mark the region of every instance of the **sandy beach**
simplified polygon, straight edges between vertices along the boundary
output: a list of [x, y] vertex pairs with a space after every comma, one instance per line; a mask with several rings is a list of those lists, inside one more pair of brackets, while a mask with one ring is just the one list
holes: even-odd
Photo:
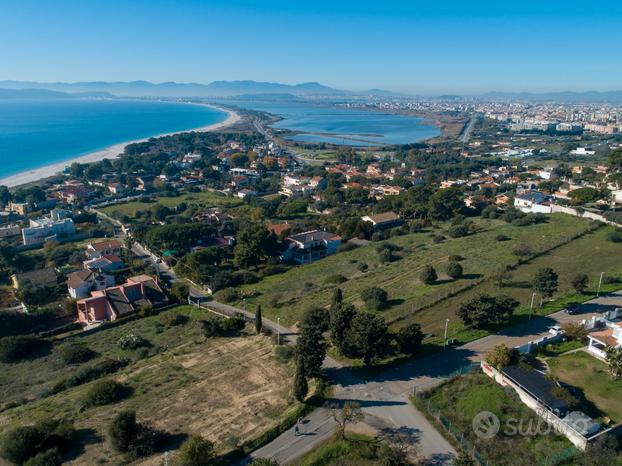
[[210, 125], [198, 128], [161, 134], [145, 138], [123, 142], [108, 147], [104, 149], [92, 152], [82, 156], [23, 172], [0, 179], [0, 185], [4, 185], [9, 187], [13, 187], [29, 183], [52, 176], [62, 171], [68, 166], [75, 162], [82, 163], [90, 163], [99, 161], [105, 159], [112, 159], [117, 157], [123, 153], [125, 147], [130, 144], [147, 141], [148, 139], [167, 136], [187, 132], [206, 132], [219, 130], [232, 125], [239, 121], [242, 118], [237, 113], [231, 110], [210, 105], [210, 107], [226, 112], [228, 116], [224, 121]]

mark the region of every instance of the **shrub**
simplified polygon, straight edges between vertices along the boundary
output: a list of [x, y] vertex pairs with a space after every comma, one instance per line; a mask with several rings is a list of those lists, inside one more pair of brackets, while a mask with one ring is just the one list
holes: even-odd
[[461, 277], [463, 273], [463, 269], [461, 265], [457, 262], [449, 262], [446, 268], [446, 272], [449, 277], [453, 279], [457, 279]]
[[53, 448], [40, 453], [39, 453], [24, 463], [23, 466], [60, 466], [63, 461], [58, 449]]
[[607, 240], [612, 242], [614, 243], [618, 243], [622, 242], [622, 235], [620, 232], [616, 231], [612, 231], [608, 233], [607, 232], [606, 238]]
[[275, 347], [275, 355], [277, 360], [282, 363], [285, 363], [292, 359], [295, 353], [295, 350], [293, 346], [280, 345]]
[[393, 252], [389, 249], [382, 249], [378, 254], [378, 256], [379, 262], [383, 264], [389, 262], [393, 262], [394, 258]]
[[367, 272], [368, 268], [368, 265], [365, 263], [359, 263], [357, 267], [357, 268], [359, 271], [364, 273]]
[[117, 345], [121, 348], [125, 350], [133, 350], [142, 347], [149, 346], [149, 342], [142, 337], [133, 333], [130, 333], [123, 336], [117, 341]]
[[88, 406], [99, 406], [119, 401], [123, 396], [125, 387], [121, 384], [113, 380], [102, 380], [97, 382], [89, 388], [84, 397], [84, 403]]
[[335, 274], [328, 276], [324, 281], [324, 283], [329, 284], [341, 284], [347, 281], [347, 277], [343, 275], [339, 274]]
[[358, 248], [359, 246], [358, 244], [351, 242], [347, 242], [343, 243], [339, 246], [338, 251], [339, 252], [345, 252], [353, 250]]
[[215, 453], [213, 444], [199, 436], [191, 436], [181, 445], [179, 453], [179, 462], [180, 466], [208, 466], [213, 464], [213, 458]]
[[444, 236], [440, 235], [435, 235], [433, 238], [433, 242], [437, 244], [443, 242], [446, 238]]
[[239, 316], [228, 319], [217, 317], [210, 317], [203, 321], [202, 322], [205, 337], [226, 336], [234, 336], [239, 334], [244, 329], [245, 325], [244, 317]]
[[495, 240], [501, 242], [505, 241], [509, 241], [511, 238], [506, 235], [503, 234], [499, 234], [495, 236]]
[[448, 261], [453, 262], [459, 262], [464, 260], [464, 257], [459, 255], [452, 255], [448, 256]]
[[453, 238], [457, 238], [462, 237], [469, 235], [470, 231], [469, 227], [467, 225], [463, 224], [458, 224], [460, 225], [455, 225], [450, 227], [448, 231], [448, 235]]
[[581, 323], [576, 322], [565, 322], [561, 327], [564, 332], [567, 339], [573, 341], [573, 340], [580, 341], [586, 337], [588, 333]]
[[164, 326], [169, 328], [175, 326], [184, 325], [190, 320], [187, 315], [176, 312], [167, 312], [162, 314], [159, 318], [159, 322]]
[[437, 273], [435, 269], [432, 265], [426, 265], [420, 274], [420, 279], [424, 284], [428, 284], [429, 285], [434, 283], [437, 279], [438, 278]]
[[530, 246], [526, 244], [519, 244], [512, 252], [515, 256], [522, 257], [532, 256], [533, 252]]
[[232, 286], [236, 286], [246, 284], [252, 284], [257, 283], [260, 279], [259, 275], [253, 272], [242, 270], [243, 271], [238, 271], [231, 274], [230, 278]]
[[30, 460], [30, 465], [42, 465], [59, 464], [44, 461], [53, 459], [69, 449], [76, 434], [72, 422], [52, 420], [31, 426], [18, 427], [8, 432], [3, 439], [0, 455], [5, 459], [16, 464], [23, 464]]
[[153, 453], [158, 442], [161, 438], [162, 434], [146, 423], [140, 423], [136, 421], [136, 415], [134, 411], [122, 411], [114, 417], [108, 429], [108, 438], [113, 448], [117, 451], [130, 454], [130, 457], [134, 457], [147, 456]]
[[50, 345], [48, 341], [43, 339], [25, 336], [10, 336], [6, 337], [0, 338], [0, 362], [7, 363], [17, 362], [34, 356], [38, 353], [45, 349], [49, 349]]
[[508, 348], [505, 344], [501, 344], [494, 347], [492, 351], [486, 356], [486, 362], [498, 370], [500, 370], [509, 365], [516, 363], [518, 360], [518, 354], [516, 350]]
[[414, 355], [419, 348], [423, 339], [423, 334], [420, 325], [416, 324], [411, 324], [399, 330], [396, 336], [396, 340], [400, 352], [405, 354]]
[[96, 379], [105, 375], [112, 374], [128, 364], [128, 360], [117, 360], [105, 359], [93, 366], [84, 368], [77, 372], [72, 376], [66, 379], [63, 379], [56, 383], [51, 389], [52, 393], [57, 393], [68, 388], [81, 385], [88, 382]]
[[365, 303], [367, 307], [374, 310], [378, 310], [385, 309], [388, 305], [388, 296], [387, 292], [383, 289], [378, 287], [370, 287], [365, 289], [361, 293], [361, 297]]
[[264, 268], [261, 272], [263, 276], [269, 276], [278, 274], [286, 272], [289, 268], [285, 265], [272, 265]]
[[86, 362], [90, 360], [98, 354], [96, 353], [85, 345], [77, 343], [70, 343], [60, 347], [59, 351], [61, 360], [67, 364], [77, 364]]
[[238, 291], [232, 288], [226, 288], [220, 292], [220, 294], [219, 298], [226, 303], [231, 303], [236, 301], [239, 299], [239, 295]]

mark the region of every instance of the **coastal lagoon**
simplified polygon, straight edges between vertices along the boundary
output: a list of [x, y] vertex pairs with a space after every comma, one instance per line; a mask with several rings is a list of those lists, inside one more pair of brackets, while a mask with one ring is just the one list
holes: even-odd
[[50, 99], [42, 100], [0, 99], [0, 178], [52, 164], [69, 160], [119, 143], [175, 132], [203, 127], [225, 121], [227, 113], [206, 106], [181, 103], [135, 100]]
[[441, 135], [438, 127], [420, 118], [412, 116], [390, 114], [383, 112], [330, 106], [316, 105], [304, 102], [274, 102], [255, 100], [225, 100], [221, 102], [245, 108], [270, 113], [283, 118], [271, 127], [275, 128], [286, 129], [298, 132], [298, 134], [286, 137], [291, 140], [316, 143], [323, 142], [343, 145], [362, 146], [377, 146], [393, 144], [406, 144], [424, 140]]

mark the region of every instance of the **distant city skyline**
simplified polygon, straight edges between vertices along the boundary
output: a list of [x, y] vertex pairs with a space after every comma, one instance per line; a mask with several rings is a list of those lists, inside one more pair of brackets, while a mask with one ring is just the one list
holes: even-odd
[[491, 91], [514, 92], [605, 91], [622, 89], [622, 62], [616, 58], [622, 45], [619, 29], [622, 5], [612, 1], [523, 2], [511, 5], [489, 1], [471, 2], [332, 1], [321, 0], [310, 2], [232, 0], [226, 1], [107, 1], [79, 2], [72, 0], [47, 1], [4, 1], [0, 18], [0, 79], [57, 82], [94, 81], [209, 82], [217, 80], [253, 80], [291, 84], [314, 81], [339, 89], [358, 90], [377, 88], [412, 94], [476, 94]]

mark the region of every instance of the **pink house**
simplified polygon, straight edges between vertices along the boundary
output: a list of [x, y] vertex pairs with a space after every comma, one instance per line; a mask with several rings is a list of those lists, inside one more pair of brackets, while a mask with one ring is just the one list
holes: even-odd
[[167, 303], [168, 299], [154, 278], [144, 275], [139, 275], [128, 279], [125, 284], [91, 292], [91, 296], [77, 301], [78, 321], [85, 324], [90, 324], [110, 320], [115, 320], [120, 317], [130, 314], [145, 306], [159, 307]]

